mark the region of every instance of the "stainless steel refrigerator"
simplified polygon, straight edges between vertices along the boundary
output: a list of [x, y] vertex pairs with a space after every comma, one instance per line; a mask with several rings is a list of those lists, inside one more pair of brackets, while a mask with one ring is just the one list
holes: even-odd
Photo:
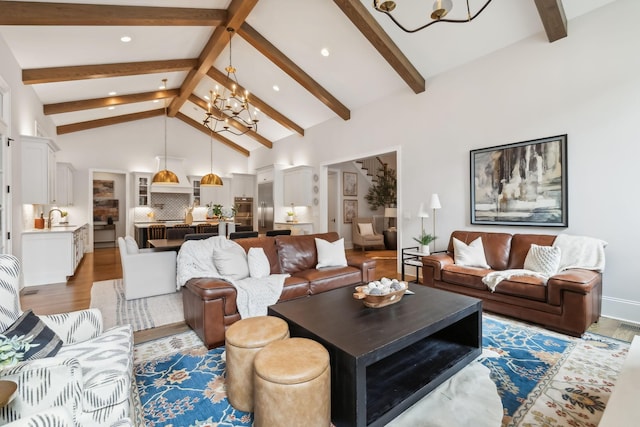
[[274, 206], [273, 187], [273, 183], [262, 183], [258, 185], [258, 230], [260, 234], [266, 233], [266, 231], [274, 229]]

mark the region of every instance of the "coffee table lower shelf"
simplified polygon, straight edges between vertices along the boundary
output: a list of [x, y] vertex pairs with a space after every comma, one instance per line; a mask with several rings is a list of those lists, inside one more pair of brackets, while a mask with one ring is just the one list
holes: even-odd
[[392, 418], [396, 417], [394, 409], [400, 406], [408, 407], [430, 392], [457, 372], [480, 354], [481, 350], [471, 345], [450, 341], [445, 335], [446, 331], [441, 333], [428, 337], [409, 346], [367, 367], [367, 384], [366, 388], [367, 408], [367, 425], [372, 425], [386, 414], [392, 414]]

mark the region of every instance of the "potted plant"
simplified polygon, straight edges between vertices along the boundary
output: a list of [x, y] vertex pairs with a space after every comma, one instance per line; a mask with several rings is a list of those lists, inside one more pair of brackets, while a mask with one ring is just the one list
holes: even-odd
[[377, 179], [371, 186], [365, 196], [365, 199], [368, 203], [371, 210], [375, 210], [381, 207], [389, 207], [396, 206], [397, 183], [396, 172], [393, 168], [388, 168], [386, 165], [378, 170]]
[[4, 368], [12, 366], [23, 360], [25, 351], [26, 352], [32, 347], [40, 346], [39, 344], [31, 343], [33, 336], [14, 336], [9, 338], [4, 335], [0, 334], [0, 371]]
[[418, 237], [413, 237], [414, 240], [420, 244], [419, 248], [419, 252], [423, 254], [429, 255], [430, 254], [429, 245], [432, 241], [434, 241], [436, 237], [435, 236], [431, 234], [427, 234], [423, 229], [420, 236]]

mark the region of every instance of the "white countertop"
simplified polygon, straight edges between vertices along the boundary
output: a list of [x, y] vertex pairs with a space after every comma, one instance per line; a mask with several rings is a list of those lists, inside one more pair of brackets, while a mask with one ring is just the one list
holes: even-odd
[[22, 234], [48, 233], [65, 233], [74, 232], [79, 229], [83, 227], [89, 225], [85, 223], [80, 225], [55, 225], [51, 227], [53, 228], [35, 229], [36, 228], [31, 229], [23, 230]]
[[292, 225], [303, 225], [314, 224], [311, 222], [298, 221], [294, 222], [279, 222], [277, 221], [273, 223], [275, 224]]
[[[178, 224], [184, 224], [184, 221], [166, 221], [168, 222], [160, 221], [152, 221], [150, 222], [137, 222], [133, 225], [137, 228], [147, 228], [151, 225], [165, 225], [168, 229]], [[218, 225], [218, 222], [204, 221], [193, 221], [191, 225], [194, 227], [199, 224], [209, 224], [213, 226]], [[239, 225], [239, 223], [235, 223]]]

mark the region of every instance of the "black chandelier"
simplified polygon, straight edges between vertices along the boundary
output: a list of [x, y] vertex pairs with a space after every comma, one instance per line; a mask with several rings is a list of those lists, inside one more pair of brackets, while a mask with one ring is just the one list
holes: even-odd
[[[210, 92], [208, 106], [203, 125], [214, 133], [229, 132], [236, 135], [242, 135], [251, 130], [256, 131], [258, 130], [257, 108], [251, 106], [249, 100], [249, 93], [245, 90], [243, 94], [237, 93], [240, 87], [236, 74], [236, 70], [232, 65], [232, 51], [231, 42], [234, 28], [227, 28], [229, 35], [229, 65], [225, 68], [227, 77], [224, 89], [220, 92], [218, 86]], [[232, 87], [227, 89], [227, 85]]]
[[467, 19], [449, 19], [444, 17], [453, 9], [453, 0], [436, 0], [433, 6], [433, 10], [430, 16], [432, 20], [423, 25], [413, 29], [408, 29], [395, 18], [392, 13], [396, 7], [396, 2], [391, 0], [373, 0], [373, 5], [374, 9], [388, 16], [399, 28], [408, 33], [414, 33], [439, 22], [458, 23], [464, 23], [469, 22], [476, 18], [491, 2], [493, 0], [487, 0], [481, 8], [476, 12], [472, 14], [470, 9], [469, 0], [466, 0], [467, 10]]

